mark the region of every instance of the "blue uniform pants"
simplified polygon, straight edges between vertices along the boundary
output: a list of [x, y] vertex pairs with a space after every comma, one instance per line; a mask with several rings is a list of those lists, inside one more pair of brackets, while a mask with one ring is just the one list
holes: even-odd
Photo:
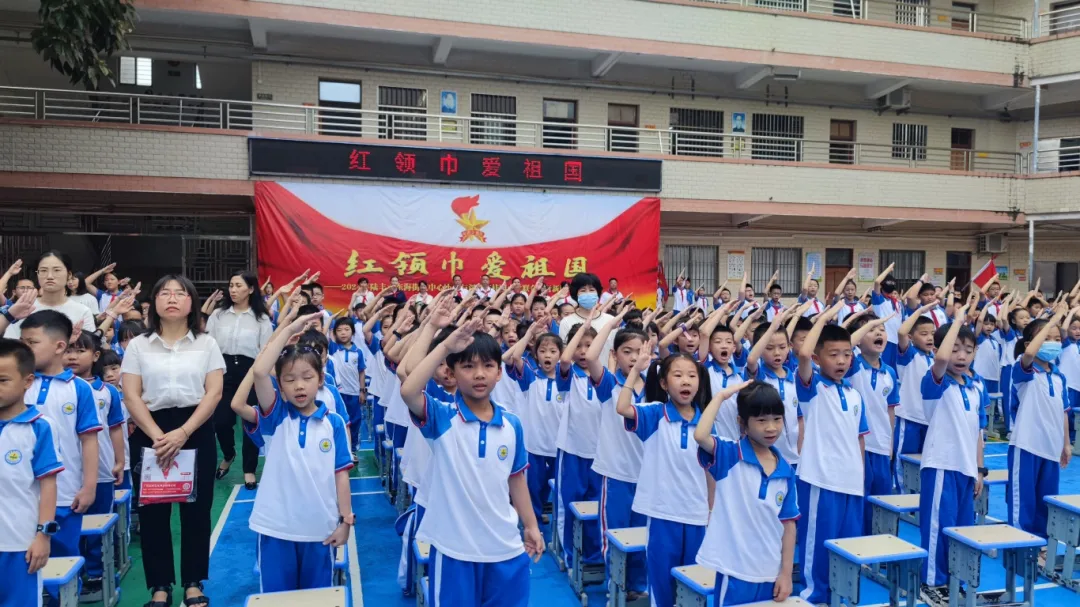
[[922, 453], [927, 427], [928, 426], [898, 417], [896, 419], [893, 437], [894, 469], [894, 482], [898, 492], [904, 493], [903, 478], [903, 464], [900, 457], [901, 454]]
[[[59, 531], [51, 538], [50, 549], [50, 557], [75, 557], [80, 556], [80, 544], [82, 521], [83, 515], [73, 512], [70, 507], [57, 507], [55, 519], [59, 526]], [[50, 597], [57, 598], [56, 593], [50, 592]], [[22, 564], [24, 572], [26, 565], [23, 559]], [[81, 593], [81, 577], [79, 587]]]
[[490, 563], [459, 561], [440, 553], [433, 545], [430, 552], [428, 606], [433, 607], [528, 607], [530, 585], [529, 558], [526, 553], [505, 561]]
[[[407, 435], [408, 427], [388, 422], [383, 422], [387, 433], [387, 437], [393, 441], [393, 446], [395, 449], [404, 447]], [[388, 455], [392, 458], [392, 454]]]
[[0, 570], [3, 574], [0, 584], [0, 605], [6, 606], [33, 607], [41, 607], [43, 587], [40, 571], [34, 574], [27, 574], [26, 551], [19, 552], [0, 552]]
[[1008, 452], [1008, 480], [1006, 484], [1006, 500], [1008, 511], [1008, 524], [1041, 537], [1046, 537], [1048, 511], [1044, 500], [1045, 496], [1059, 494], [1060, 462], [1046, 459], [1010, 445]]
[[[560, 460], [559, 479], [560, 516], [564, 517], [563, 534], [563, 546], [568, 568], [572, 563], [574, 517], [570, 509], [570, 503], [578, 501], [598, 501], [601, 493], [600, 476], [591, 470], [593, 460], [564, 452]], [[595, 522], [583, 522], [583, 554], [586, 563], [593, 564], [602, 562], [599, 527]]]
[[125, 470], [123, 478], [122, 483], [114, 488], [117, 490], [132, 490], [132, 481], [131, 474], [130, 470]]
[[800, 596], [808, 602], [815, 604], [830, 603], [829, 572], [829, 555], [824, 543], [828, 540], [859, 536], [862, 534], [864, 500], [862, 496], [840, 493], [818, 487], [800, 480], [798, 482], [798, 503], [801, 516], [797, 524], [798, 562], [802, 563], [802, 573], [807, 585]]
[[[607, 530], [646, 526], [648, 517], [631, 510], [636, 490], [636, 483], [629, 483], [602, 476], [602, 487], [599, 512], [600, 517], [602, 550], [607, 567], [605, 571], [610, 572], [611, 567], [608, 554], [609, 546]], [[628, 591], [643, 592], [647, 589], [647, 579], [646, 558], [644, 553], [639, 552], [627, 555], [627, 587]]]
[[921, 468], [920, 519], [921, 545], [929, 554], [922, 567], [922, 581], [930, 586], [942, 586], [949, 583], [948, 566], [947, 539], [943, 531], [946, 527], [975, 525], [974, 498], [975, 479], [956, 471], [931, 468]]
[[[379, 405], [379, 397], [373, 397], [374, 404], [373, 409], [373, 422], [375, 426], [384, 425], [384, 438], [391, 438], [388, 425], [385, 422], [385, 417], [386, 407]], [[380, 456], [381, 450], [381, 445], [375, 445], [374, 452], [377, 461], [382, 464]], [[373, 427], [372, 432], [373, 440], [380, 440], [375, 435]]]
[[756, 583], [743, 581], [733, 577], [717, 573], [715, 585], [716, 591], [714, 607], [730, 606], [772, 600], [775, 582]]
[[359, 448], [359, 440], [360, 432], [363, 421], [363, 410], [361, 406], [361, 402], [358, 395], [346, 394], [342, 393], [341, 396], [345, 405], [346, 411], [349, 417], [346, 421], [349, 423], [350, 441], [354, 449]]
[[652, 607], [670, 607], [674, 604], [675, 592], [671, 568], [694, 564], [706, 531], [706, 526], [691, 525], [658, 518], [649, 518], [647, 524], [647, 541], [646, 550], [648, 589]]
[[296, 542], [260, 535], [259, 540], [259, 562], [261, 593], [320, 588], [333, 586], [333, 574], [334, 548], [319, 542]]
[[999, 382], [999, 390], [1002, 395], [1001, 408], [1002, 417], [1004, 418], [1006, 433], [1011, 430], [1014, 414], [1012, 402], [1012, 366], [1007, 367], [1003, 367]]
[[[102, 541], [101, 536], [88, 536], [84, 542], [86, 565], [86, 573], [89, 578], [100, 578], [103, 574], [102, 551]], [[85, 514], [95, 515], [100, 514], [109, 514], [113, 512], [114, 498], [114, 484], [110, 482], [98, 482], [95, 500]]]
[[538, 522], [540, 521], [544, 504], [549, 501], [551, 489], [549, 485], [549, 480], [555, 477], [556, 469], [556, 458], [552, 456], [545, 456], [528, 453], [528, 460], [529, 466], [526, 472], [526, 479], [529, 490], [532, 506]]
[[1076, 417], [1074, 413], [1080, 409], [1080, 392], [1069, 387], [1070, 405], [1073, 408], [1068, 413], [1070, 443], [1075, 445], [1076, 437], [1076, 424], [1075, 426]]
[[[894, 480], [889, 456], [866, 451], [864, 459], [864, 496], [892, 495], [894, 491]], [[866, 536], [871, 534], [872, 516], [872, 507], [869, 500], [864, 500], [863, 527], [863, 532]]]

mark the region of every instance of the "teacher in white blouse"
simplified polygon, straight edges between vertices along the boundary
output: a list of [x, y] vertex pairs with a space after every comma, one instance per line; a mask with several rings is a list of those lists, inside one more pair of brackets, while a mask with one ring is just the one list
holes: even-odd
[[[185, 606], [207, 605], [209, 600], [203, 595], [202, 584], [208, 577], [216, 447], [212, 424], [208, 423], [221, 396], [225, 364], [216, 340], [200, 331], [200, 305], [194, 285], [184, 276], [168, 275], [156, 282], [151, 292], [147, 333], [130, 340], [121, 367], [125, 404], [137, 427], [130, 439], [134, 486], [138, 488], [141, 475], [143, 449], [152, 449], [160, 466], [167, 470], [181, 449], [195, 449], [196, 501], [179, 505], [181, 554], [180, 567]], [[139, 505], [141, 530], [140, 539], [146, 583], [152, 595], [150, 605], [161, 607], [172, 605], [172, 586], [175, 582], [174, 550], [170, 523], [173, 504]]]
[[[207, 321], [206, 330], [217, 342], [223, 354], [226, 366], [221, 399], [214, 414], [214, 426], [223, 459], [216, 471], [216, 479], [224, 478], [236, 456], [235, 437], [236, 415], [230, 406], [237, 390], [260, 351], [270, 339], [273, 329], [264, 299], [260, 294], [255, 273], [237, 270], [230, 278], [228, 296], [222, 299]], [[257, 487], [256, 470], [258, 462], [258, 448], [245, 432], [242, 439], [242, 464], [245, 486], [251, 491]], [[258, 406], [255, 392], [250, 390], [246, 401], [253, 407]]]

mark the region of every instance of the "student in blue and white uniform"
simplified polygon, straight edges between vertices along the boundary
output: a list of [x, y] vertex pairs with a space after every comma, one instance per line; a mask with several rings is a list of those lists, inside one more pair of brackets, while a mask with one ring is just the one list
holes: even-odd
[[[711, 393], [716, 394], [730, 386], [745, 380], [745, 368], [748, 351], [743, 348], [729, 326], [718, 322], [723, 312], [708, 318], [698, 333], [712, 333], [708, 341], [702, 340], [699, 349], [699, 358], [705, 361], [703, 365], [707, 372]], [[738, 424], [736, 406], [733, 398], [722, 403], [713, 425], [713, 431], [723, 439], [737, 441], [741, 436], [741, 430]], [[740, 332], [744, 329], [740, 325]]]
[[681, 312], [690, 306], [693, 298], [692, 290], [690, 290], [688, 281], [680, 275], [676, 280], [671, 290], [672, 310], [675, 314]]
[[722, 440], [708, 434], [709, 422], [716, 413], [719, 400], [715, 398], [702, 414], [701, 422], [695, 431], [699, 462], [715, 482], [713, 509], [718, 515], [710, 518], [706, 534], [696, 558], [698, 564], [716, 571], [716, 607], [771, 600], [784, 601], [792, 593], [792, 575], [796, 538], [796, 521], [799, 517], [795, 472], [773, 445], [784, 431], [785, 407], [775, 388], [762, 382], [754, 382], [741, 388], [736, 399], [740, 422], [745, 436], [737, 442]]
[[364, 354], [354, 342], [355, 326], [351, 319], [344, 318], [336, 321], [333, 330], [333, 339], [329, 344], [329, 358], [334, 361], [335, 375], [337, 386], [349, 415], [346, 419], [350, 424], [350, 444], [358, 447], [361, 427], [363, 420], [363, 409], [361, 405], [364, 398], [365, 379], [367, 367]]
[[1072, 452], [1068, 437], [1068, 417], [1071, 410], [1067, 382], [1055, 364], [1062, 351], [1060, 324], [1066, 311], [1065, 305], [1060, 303], [1050, 321], [1039, 319], [1029, 323], [1016, 347], [1017, 362], [1012, 369], [1013, 387], [1018, 403], [1008, 454], [1009, 478], [1006, 487], [1006, 500], [1009, 516], [1009, 524], [1042, 537], [1046, 537], [1047, 509], [1044, 498], [1059, 492], [1060, 470], [1069, 464]]
[[[885, 347], [887, 335], [884, 327], [885, 319], [879, 319], [871, 313], [857, 319], [853, 325], [852, 344], [860, 350], [846, 376], [854, 389], [859, 393], [863, 400], [869, 433], [864, 437], [864, 493], [866, 497], [878, 495], [891, 495], [894, 491], [894, 479], [890, 463], [893, 449], [892, 438], [895, 421], [895, 410], [900, 402], [900, 384], [894, 369], [880, 361]], [[864, 506], [863, 533], [871, 534], [871, 506], [868, 499]]]
[[863, 465], [864, 435], [869, 432], [863, 399], [845, 378], [853, 357], [850, 333], [840, 326], [829, 324], [840, 309], [835, 305], [817, 318], [800, 351], [797, 387], [799, 401], [805, 415], [805, 430], [798, 471], [798, 507], [803, 515], [798, 524], [798, 541], [803, 574], [807, 584], [801, 595], [804, 600], [816, 604], [829, 602], [828, 553], [824, 543], [828, 540], [862, 535], [864, 506]]
[[[272, 592], [332, 586], [334, 550], [346, 544], [355, 521], [352, 513], [348, 474], [353, 465], [344, 420], [315, 397], [323, 379], [321, 358], [311, 349], [300, 346], [285, 347], [290, 338], [301, 333], [312, 316], [297, 318], [276, 335], [257, 357], [253, 365], [254, 387], [261, 411], [258, 421], [258, 432], [275, 436], [267, 448], [262, 484], [257, 494], [248, 526], [259, 535], [260, 592]], [[271, 369], [278, 379], [279, 391], [271, 380]]]
[[825, 304], [817, 297], [820, 289], [820, 283], [818, 279], [814, 278], [815, 268], [811, 268], [803, 285], [797, 303], [801, 305], [809, 303], [802, 315], [805, 317], [813, 317], [825, 311]]
[[[693, 564], [704, 536], [709, 518], [711, 485], [697, 461], [697, 444], [693, 438], [709, 388], [703, 379], [705, 370], [690, 355], [675, 354], [666, 358], [656, 367], [648, 356], [638, 358], [630, 374], [630, 382], [619, 393], [616, 410], [625, 420], [625, 428], [638, 436], [644, 444], [642, 466], [632, 507], [633, 511], [648, 517], [646, 551], [648, 588], [651, 604], [656, 607], [671, 607], [674, 602], [674, 588], [670, 568]], [[634, 405], [634, 395], [641, 387], [640, 376], [647, 368], [650, 374], [646, 382], [646, 403]], [[735, 391], [733, 386], [717, 395], [722, 400]]]
[[[1071, 313], [1063, 325], [1065, 329], [1065, 337], [1062, 343], [1062, 353], [1059, 359], [1059, 369], [1065, 377], [1069, 387], [1069, 402], [1074, 412], [1080, 408], [1080, 319]], [[1070, 443], [1075, 445], [1075, 415], [1069, 415], [1070, 429]]]
[[[524, 473], [528, 465], [520, 420], [490, 399], [490, 391], [501, 373], [501, 350], [492, 336], [478, 332], [483, 321], [469, 320], [438, 345], [413, 369], [400, 389], [413, 421], [432, 444], [433, 455], [426, 488], [430, 504], [439, 506], [428, 509], [416, 536], [431, 545], [427, 604], [433, 606], [478, 607], [497, 604], [501, 607], [525, 607], [529, 601], [529, 556], [538, 560], [545, 547], [531, 503]], [[441, 402], [424, 394], [425, 386], [444, 359], [454, 376], [458, 390], [454, 402]], [[434, 307], [430, 321], [438, 331], [450, 325], [454, 302], [448, 298]], [[524, 526], [524, 540], [518, 526], [519, 520]]]
[[50, 556], [50, 536], [58, 531], [55, 516], [57, 493], [57, 476], [63, 469], [53, 437], [52, 427], [36, 407], [24, 404], [24, 394], [35, 381], [35, 356], [27, 346], [15, 340], [1, 339], [0, 344], [0, 449], [5, 465], [0, 466], [0, 505], [4, 514], [0, 518], [0, 570], [4, 571], [0, 585], [0, 605], [42, 607], [42, 586], [41, 571]]
[[921, 379], [933, 364], [935, 327], [933, 321], [921, 313], [930, 307], [925, 305], [913, 311], [904, 322], [899, 331], [899, 346], [896, 369], [900, 384], [900, 404], [895, 410], [896, 423], [894, 432], [893, 449], [896, 456], [894, 460], [894, 482], [899, 489], [903, 491], [901, 454], [918, 453], [922, 451], [928, 420], [927, 415], [923, 408], [923, 399], [921, 395]]
[[[786, 366], [791, 345], [787, 334], [783, 329], [783, 322], [787, 319], [785, 314], [776, 315], [768, 324], [759, 325], [754, 332], [754, 346], [747, 359], [746, 376], [767, 383], [776, 389], [785, 408], [783, 431], [774, 444], [787, 463], [795, 469], [800, 461], [799, 450], [804, 429], [803, 415], [798, 401], [795, 377], [795, 373]], [[729, 415], [735, 407], [728, 407]], [[742, 424], [739, 424], [741, 438]]]
[[875, 314], [880, 318], [889, 318], [885, 324], [887, 335], [887, 343], [882, 359], [886, 364], [897, 368], [899, 329], [906, 317], [905, 312], [906, 308], [897, 295], [897, 280], [890, 274], [896, 264], [892, 264], [875, 278], [874, 287], [871, 293], [871, 306]]
[[[87, 292], [98, 300], [96, 309], [91, 309], [92, 312], [96, 313], [105, 311], [113, 300], [120, 296], [121, 290], [120, 280], [114, 272], [117, 264], [112, 263], [102, 268], [85, 277], [84, 282]], [[104, 277], [102, 284], [103, 288], [99, 288], [95, 283], [100, 277]]]
[[842, 301], [843, 305], [837, 315], [837, 323], [842, 325], [850, 315], [859, 313], [866, 308], [858, 296], [858, 288], [854, 278], [857, 270], [853, 268], [845, 277], [840, 286], [834, 294], [833, 303]]
[[1033, 319], [1028, 310], [1022, 305], [1018, 307], [1010, 305], [1003, 328], [998, 333], [999, 339], [1002, 344], [1002, 369], [999, 382], [1002, 396], [1002, 407], [1006, 430], [1010, 432], [1013, 424], [1016, 412], [1016, 392], [1013, 386], [1013, 369], [1019, 358], [1016, 353], [1016, 347], [1026, 328]]
[[765, 322], [770, 322], [778, 316], [782, 315], [785, 309], [781, 301], [783, 293], [783, 289], [778, 283], [773, 283], [769, 288], [768, 293], [769, 299], [765, 305]]
[[918, 293], [917, 298], [911, 298], [908, 302], [908, 312], [915, 313], [921, 309], [921, 315], [930, 319], [933, 324], [935, 330], [951, 322], [948, 314], [937, 298], [936, 293], [936, 289], [932, 283], [919, 281], [918, 286]]
[[998, 321], [996, 317], [989, 313], [990, 306], [984, 306], [979, 313], [978, 320], [972, 325], [972, 329], [976, 336], [976, 351], [974, 360], [971, 369], [982, 378], [988, 394], [998, 393], [1000, 389], [1001, 361], [1003, 350], [1002, 343], [994, 336], [998, 331]]
[[[116, 353], [110, 350], [103, 350], [99, 359], [95, 364], [95, 375], [101, 378], [106, 383], [116, 388], [118, 392], [122, 389], [120, 384], [122, 359]], [[132, 490], [130, 445], [128, 438], [130, 434], [128, 430], [130, 421], [130, 415], [120, 393], [121, 399], [120, 403], [124, 418], [122, 429], [124, 452], [124, 480], [115, 488]]]
[[969, 306], [957, 307], [954, 321], [942, 325], [935, 332], [936, 355], [930, 371], [922, 378], [920, 387], [929, 421], [921, 462], [920, 525], [921, 545], [929, 554], [923, 565], [923, 583], [939, 595], [948, 592], [947, 540], [942, 532], [946, 527], [969, 526], [975, 524], [974, 497], [981, 492], [984, 472], [982, 430], [985, 407], [989, 403], [984, 382], [969, 369], [975, 358], [976, 340], [973, 331], [966, 326], [965, 319]]

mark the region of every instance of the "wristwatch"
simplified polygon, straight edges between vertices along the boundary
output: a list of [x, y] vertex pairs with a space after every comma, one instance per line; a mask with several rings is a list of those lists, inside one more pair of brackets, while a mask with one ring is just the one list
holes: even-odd
[[12, 315], [7, 307], [0, 309], [0, 315], [1, 313], [6, 320], [11, 324], [18, 322], [16, 318]]
[[50, 521], [43, 524], [38, 524], [36, 531], [50, 537], [54, 536], [60, 529], [59, 524], [55, 521]]
[[355, 514], [351, 513], [348, 517], [343, 516], [339, 516], [338, 525], [347, 524], [351, 526], [355, 526]]
[[979, 469], [978, 467], [978, 473], [983, 477], [987, 477], [989, 472], [988, 468], [984, 467], [980, 467]]

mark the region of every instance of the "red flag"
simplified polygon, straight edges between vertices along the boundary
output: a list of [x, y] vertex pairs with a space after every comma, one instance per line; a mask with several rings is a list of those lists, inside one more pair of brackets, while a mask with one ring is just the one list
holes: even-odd
[[990, 283], [998, 274], [994, 261], [996, 256], [990, 259], [973, 277], [972, 282], [974, 284], [981, 290], [985, 290]]
[[657, 287], [661, 294], [660, 299], [657, 303], [658, 308], [662, 306], [664, 301], [668, 295], [668, 285], [662, 261], [658, 261], [657, 270]]

